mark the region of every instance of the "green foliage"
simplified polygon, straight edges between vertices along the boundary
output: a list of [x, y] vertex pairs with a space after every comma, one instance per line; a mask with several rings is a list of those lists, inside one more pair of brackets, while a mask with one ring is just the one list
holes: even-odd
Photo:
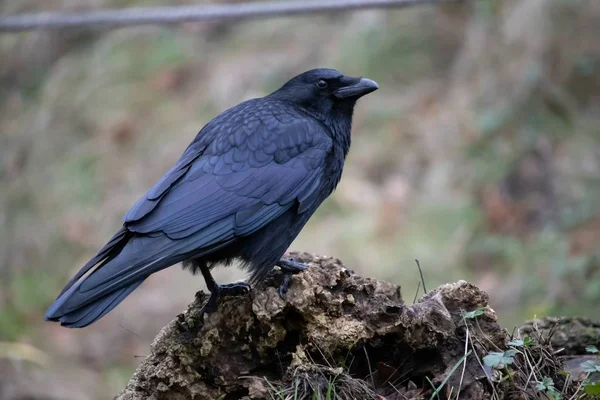
[[[270, 391], [271, 399], [273, 400], [277, 399], [278, 400], [285, 400], [285, 396], [284, 391], [277, 388], [273, 385], [267, 377], [263, 377], [263, 378], [269, 387]], [[297, 382], [295, 386], [297, 387]], [[296, 399], [296, 397], [293, 398]]]
[[[593, 382], [588, 379], [586, 379], [583, 383], [584, 392], [589, 395], [594, 396], [600, 396], [600, 381], [595, 381]], [[600, 364], [597, 362], [592, 360], [588, 360], [580, 364], [583, 371], [589, 375], [596, 373], [600, 373]], [[584, 349], [589, 353], [594, 354], [598, 354], [599, 352], [598, 348], [594, 345], [589, 345]]]
[[463, 318], [471, 319], [474, 319], [479, 316], [484, 314], [485, 308], [479, 308], [473, 311], [467, 312], [464, 311], [460, 313]]
[[553, 380], [551, 378], [547, 377], [543, 377], [542, 380], [537, 382], [536, 387], [537, 390], [544, 393], [550, 397], [551, 398], [556, 400], [560, 400], [562, 397], [560, 393], [556, 391]]
[[518, 350], [510, 349], [503, 352], [491, 352], [483, 358], [484, 364], [490, 368], [501, 369], [509, 365], [513, 364], [514, 360], [514, 356], [518, 353]]
[[589, 345], [585, 347], [586, 352], [594, 354], [598, 353], [599, 351], [597, 347], [593, 345]]
[[582, 363], [581, 362], [581, 367], [583, 371], [587, 373], [591, 373], [600, 372], [600, 365], [595, 362], [591, 360], [589, 360]]
[[528, 336], [527, 336], [523, 338], [525, 339], [518, 339], [507, 342], [509, 346], [518, 347], [524, 347], [533, 345], [535, 342], [533, 339]]
[[[337, 399], [336, 391], [335, 386], [335, 381], [337, 377], [332, 376], [328, 378], [328, 383], [325, 395], [325, 400], [332, 400]], [[314, 400], [319, 400], [316, 395], [317, 394], [313, 394], [313, 396]]]
[[584, 392], [587, 394], [591, 396], [600, 396], [600, 381], [590, 382], [591, 381], [587, 381], [583, 383]]

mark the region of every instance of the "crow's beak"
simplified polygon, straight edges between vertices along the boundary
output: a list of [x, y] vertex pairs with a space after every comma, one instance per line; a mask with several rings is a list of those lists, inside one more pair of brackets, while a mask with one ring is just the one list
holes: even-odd
[[359, 78], [358, 81], [347, 86], [338, 89], [334, 92], [334, 96], [340, 99], [351, 98], [349, 97], [357, 98], [361, 97], [378, 89], [378, 85], [375, 81], [365, 78]]

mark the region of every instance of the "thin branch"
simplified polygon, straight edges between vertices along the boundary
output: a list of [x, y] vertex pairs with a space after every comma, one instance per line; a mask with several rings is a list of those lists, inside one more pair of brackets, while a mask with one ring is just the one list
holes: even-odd
[[418, 296], [419, 290], [421, 285], [421, 281], [418, 281], [418, 283], [415, 295], [413, 300], [413, 304], [416, 303]]
[[422, 284], [425, 295], [427, 292], [427, 288], [426, 290], [425, 282], [422, 270], [420, 264], [419, 260], [417, 259], [415, 259], [415, 261], [417, 265], [419, 271]]
[[121, 9], [110, 9], [77, 13], [53, 12], [7, 16], [0, 16], [0, 32], [17, 32], [38, 29], [54, 30], [68, 28], [117, 28], [126, 26], [168, 24], [187, 22], [197, 22], [221, 20], [236, 20], [261, 17], [268, 18], [326, 12], [341, 12], [362, 9], [401, 7], [430, 4], [456, 2], [461, 0], [331, 0], [325, 1], [311, 0], [309, 1], [273, 1], [227, 4], [219, 4], [153, 7], [136, 7]]
[[[456, 397], [457, 400], [460, 400], [460, 393], [462, 388], [463, 380], [465, 374], [467, 362], [466, 361], [468, 346], [468, 345], [470, 341], [470, 333], [468, 325], [464, 316], [463, 317], [463, 322], [465, 325], [466, 331], [465, 346], [464, 348], [465, 360], [464, 362], [459, 385]], [[477, 357], [477, 354], [474, 355]]]
[[363, 349], [366, 357], [367, 363], [369, 370], [369, 376], [371, 380], [372, 387], [374, 388], [376, 387], [374, 383], [373, 374], [370, 361], [366, 347], [363, 346]]
[[581, 389], [582, 389], [585, 382], [586, 382], [590, 375], [590, 373], [586, 373], [588, 374], [580, 381], [578, 386], [575, 392], [569, 399], [569, 400], [573, 400], [577, 398], [577, 395]]

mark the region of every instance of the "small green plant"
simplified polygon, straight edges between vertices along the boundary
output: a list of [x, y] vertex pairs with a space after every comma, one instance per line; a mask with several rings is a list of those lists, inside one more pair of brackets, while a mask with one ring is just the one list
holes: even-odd
[[461, 312], [461, 316], [464, 318], [470, 319], [474, 319], [479, 316], [484, 314], [485, 308], [478, 308], [475, 310], [467, 312], [465, 311]]
[[514, 364], [514, 357], [519, 351], [512, 349], [510, 349], [503, 352], [491, 352], [482, 359], [485, 365], [491, 368], [498, 369], [502, 369], [508, 365]]
[[[569, 371], [563, 370], [563, 363], [555, 356], [555, 352], [551, 345], [550, 338], [534, 325], [534, 330], [526, 336], [511, 339], [507, 344], [509, 348], [505, 351], [489, 352], [483, 359], [484, 365], [495, 370], [487, 376], [500, 388], [506, 385], [514, 385], [523, 397], [518, 398], [541, 398], [555, 400], [570, 400], [594, 398], [600, 394], [600, 382], [592, 382], [590, 378], [594, 374], [600, 372], [600, 357], [592, 356], [586, 358], [591, 359], [579, 365], [586, 375], [583, 380], [571, 375]], [[587, 345], [586, 351], [594, 355], [598, 354], [597, 346]], [[539, 393], [532, 397], [532, 393]]]
[[593, 345], [589, 345], [585, 347], [586, 352], [590, 353], [595, 354], [599, 353], [599, 351], [597, 347]]
[[518, 347], [527, 347], [532, 345], [536, 343], [535, 342], [534, 340], [527, 336], [522, 339], [517, 339], [509, 341], [508, 344], [509, 346]]
[[580, 365], [583, 371], [587, 373], [591, 373], [600, 372], [600, 365], [595, 362], [591, 360], [589, 360], [584, 362]]
[[[600, 396], [600, 381], [594, 381], [592, 382], [589, 378], [590, 374], [600, 372], [600, 365], [597, 361], [589, 360], [580, 364], [583, 371], [587, 373], [586, 379], [582, 382], [582, 386], [586, 394], [592, 396]], [[598, 348], [594, 345], [589, 345], [584, 349], [589, 353], [594, 354], [598, 354], [599, 352]]]
[[285, 400], [284, 391], [277, 388], [269, 381], [267, 377], [263, 377], [265, 381], [268, 385], [270, 389], [271, 400], [272, 399], [273, 400], [277, 399], [278, 400]]
[[600, 396], [600, 381], [590, 382], [589, 380], [585, 380], [583, 384], [584, 391], [587, 395], [594, 396]]
[[536, 389], [541, 392], [545, 394], [552, 399], [558, 400], [562, 398], [561, 393], [556, 390], [552, 379], [548, 377], [542, 377], [542, 381], [538, 381], [536, 385]]

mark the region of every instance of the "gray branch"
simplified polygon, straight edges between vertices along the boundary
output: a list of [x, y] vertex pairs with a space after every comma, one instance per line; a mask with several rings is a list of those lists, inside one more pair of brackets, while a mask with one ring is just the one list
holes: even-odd
[[0, 32], [17, 32], [38, 29], [52, 30], [68, 28], [115, 28], [138, 25], [165, 24], [222, 20], [236, 20], [261, 17], [268, 18], [325, 12], [341, 12], [360, 9], [402, 7], [452, 2], [458, 0], [338, 0], [316, 1], [274, 1], [230, 4], [152, 7], [141, 7], [121, 9], [111, 9], [78, 13], [54, 12], [8, 16], [0, 16]]

